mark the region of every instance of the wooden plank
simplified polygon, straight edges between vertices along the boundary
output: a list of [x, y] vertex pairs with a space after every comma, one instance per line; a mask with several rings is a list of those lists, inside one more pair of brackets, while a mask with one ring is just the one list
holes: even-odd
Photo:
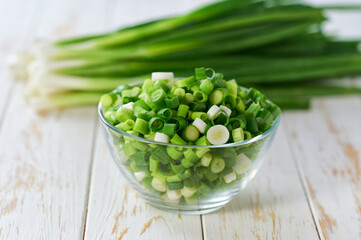
[[[359, 170], [361, 149], [361, 129], [359, 125], [361, 121], [361, 97], [349, 97], [347, 98], [337, 98], [322, 100], [315, 100], [312, 110], [308, 112], [292, 113], [286, 114], [285, 118], [290, 134], [294, 139], [290, 142], [300, 167], [303, 183], [307, 191], [319, 233], [322, 239], [361, 239], [361, 187], [360, 182], [361, 174]], [[328, 11], [327, 14], [330, 19], [324, 27], [325, 31], [339, 36], [346, 39], [358, 39], [361, 35], [358, 24], [361, 20], [360, 14], [356, 11]], [[340, 4], [338, 0], [318, 0], [313, 2], [320, 5]], [[359, 4], [358, 0], [347, 0], [341, 4]], [[350, 79], [349, 84], [360, 84], [361, 79]]]
[[361, 109], [360, 98], [335, 98], [331, 99], [314, 101], [314, 105], [312, 110], [306, 113], [287, 113], [285, 118], [292, 140], [290, 142], [301, 169], [307, 191], [311, 201], [311, 206], [313, 210], [318, 228], [322, 239], [357, 239], [361, 238], [361, 174], [360, 166], [361, 162]]
[[33, 33], [29, 31], [35, 24], [39, 22], [41, 14], [36, 11], [41, 11], [44, 6], [40, 6], [38, 0], [32, 2], [28, 7], [24, 7], [24, 4], [18, 1], [8, 1], [0, 3], [1, 4], [0, 13], [0, 85], [0, 128], [4, 114], [7, 101], [11, 93], [13, 82], [7, 70], [7, 60], [10, 54], [22, 47]]
[[[111, 160], [103, 140], [103, 136], [99, 133], [97, 137], [97, 142], [95, 146], [94, 163], [92, 174], [88, 211], [87, 217], [85, 239], [202, 239], [202, 233], [201, 222], [199, 216], [180, 216], [161, 211], [150, 206], [137, 196], [133, 190], [128, 186], [113, 162]], [[110, 5], [107, 27], [115, 28], [122, 26], [134, 24], [138, 22], [175, 14], [187, 11], [209, 1], [202, 0], [194, 1], [189, 0], [178, 2], [173, 2], [161, 0], [152, 1], [152, 4], [145, 0], [138, 0], [134, 1], [125, 1]]]
[[97, 136], [97, 140], [94, 149], [95, 149], [91, 183], [89, 203], [86, 226], [85, 239], [160, 239], [202, 239], [202, 234], [199, 216], [183, 216], [159, 210], [150, 206], [143, 201], [128, 184], [111, 158], [102, 135], [99, 129]]
[[287, 145], [288, 139], [282, 122], [272, 147], [270, 155], [266, 160], [260, 171], [244, 190], [232, 201], [222, 209], [214, 213], [203, 215], [203, 226], [205, 239], [318, 239], [317, 234], [309, 207], [300, 182], [292, 155]]
[[[86, 200], [87, 196], [92, 144], [95, 122], [95, 107], [87, 107], [60, 111], [44, 116], [36, 115], [28, 109], [22, 96], [22, 86], [18, 85], [12, 95], [7, 114], [4, 119], [0, 139], [0, 239], [82, 239]], [[102, 28], [105, 5], [98, 1], [54, 1], [50, 1], [36, 36], [44, 36], [63, 37], [78, 33], [98, 30]], [[86, 10], [79, 15], [79, 9]]]

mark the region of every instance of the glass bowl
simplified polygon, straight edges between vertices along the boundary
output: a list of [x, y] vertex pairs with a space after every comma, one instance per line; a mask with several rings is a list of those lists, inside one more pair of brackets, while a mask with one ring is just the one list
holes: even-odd
[[[179, 145], [157, 142], [131, 135], [118, 129], [109, 123], [103, 115], [103, 107], [99, 102], [98, 111], [107, 145], [114, 160], [123, 175], [135, 191], [147, 202], [154, 207], [171, 212], [185, 214], [203, 214], [215, 211], [222, 207], [235, 197], [250, 181], [258, 171], [268, 153], [280, 121], [280, 115], [276, 118], [271, 128], [262, 134], [248, 140], [220, 145], [203, 146], [187, 145]], [[191, 167], [182, 169], [180, 160], [174, 160], [167, 155], [169, 148], [181, 153], [193, 151], [198, 157], [208, 151], [213, 159], [221, 157], [225, 159], [226, 165], [225, 170], [216, 174], [210, 171], [208, 167], [201, 166], [197, 162]], [[158, 156], [164, 156], [162, 160], [152, 156], [152, 160], [150, 164], [149, 156], [156, 151]], [[172, 173], [167, 175], [168, 170], [172, 168]], [[173, 167], [176, 168], [177, 173], [173, 173]], [[169, 162], [165, 164], [156, 161]], [[168, 190], [172, 188], [181, 190]]]

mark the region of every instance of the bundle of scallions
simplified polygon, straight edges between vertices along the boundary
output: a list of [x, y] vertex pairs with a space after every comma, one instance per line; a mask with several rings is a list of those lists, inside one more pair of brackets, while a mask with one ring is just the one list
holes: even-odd
[[359, 41], [341, 41], [326, 35], [320, 26], [327, 20], [324, 13], [327, 8], [298, 4], [271, 5], [269, 0], [227, 0], [210, 4], [183, 15], [161, 19], [120, 29], [109, 33], [57, 41], [52, 43], [36, 42], [28, 52], [19, 53], [12, 59], [11, 68], [17, 77], [27, 80], [27, 95], [32, 108], [41, 111], [57, 108], [91, 104], [96, 104], [102, 94], [115, 88], [119, 85], [149, 78], [151, 72], [174, 72], [176, 77], [188, 76], [193, 73], [188, 70], [200, 66], [206, 66], [223, 73], [226, 79], [236, 79], [240, 85], [256, 87], [281, 107], [295, 109], [309, 107], [310, 98], [316, 96], [348, 94], [361, 94], [361, 88], [342, 84], [341, 80], [328, 80], [340, 77], [361, 75], [361, 54], [358, 49]]

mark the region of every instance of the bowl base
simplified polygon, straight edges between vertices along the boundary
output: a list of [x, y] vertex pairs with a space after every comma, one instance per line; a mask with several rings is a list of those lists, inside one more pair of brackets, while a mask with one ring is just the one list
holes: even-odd
[[147, 201], [147, 203], [154, 207], [158, 209], [176, 214], [187, 215], [196, 215], [207, 214], [218, 210], [226, 205], [230, 200], [226, 200], [228, 201], [219, 202], [216, 204], [208, 205], [210, 206], [195, 207], [183, 206], [185, 207], [180, 206], [176, 207], [172, 207], [151, 202]]

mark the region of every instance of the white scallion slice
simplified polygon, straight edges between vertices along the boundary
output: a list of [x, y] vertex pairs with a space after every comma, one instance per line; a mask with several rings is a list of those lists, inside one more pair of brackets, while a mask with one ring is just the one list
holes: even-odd
[[145, 178], [146, 174], [144, 171], [139, 171], [141, 172], [134, 172], [134, 175], [136, 179], [140, 182]]
[[228, 130], [225, 126], [221, 125], [216, 125], [209, 128], [209, 130], [207, 132], [207, 139], [210, 143], [214, 145], [218, 145], [226, 143], [228, 140], [230, 135]]
[[157, 132], [154, 137], [154, 141], [166, 143], [169, 143], [169, 136], [165, 134], [158, 132]]
[[204, 133], [206, 129], [207, 125], [204, 121], [199, 118], [197, 118], [193, 121], [192, 125], [193, 125], [200, 131], [198, 132]]
[[227, 107], [223, 105], [221, 105], [220, 108], [224, 110], [228, 116], [229, 118], [231, 114], [232, 113], [231, 109], [230, 109]]
[[175, 200], [179, 199], [182, 195], [180, 190], [167, 190], [167, 195], [170, 200]]
[[236, 173], [238, 174], [242, 174], [248, 171], [252, 166], [252, 161], [246, 156], [242, 153], [243, 154], [239, 154], [236, 159], [236, 164], [233, 168]]
[[151, 184], [153, 188], [157, 190], [157, 191], [164, 192], [165, 192], [167, 187], [166, 186], [165, 182], [164, 182], [159, 179], [155, 177], [152, 180]]
[[124, 153], [125, 152], [121, 150], [117, 153], [120, 153], [118, 155], [121, 160], [125, 161], [129, 160], [129, 157]]
[[207, 152], [209, 153], [205, 153], [201, 158], [201, 160], [200, 160], [202, 165], [206, 167], [208, 167], [210, 165], [212, 158], [212, 157], [211, 153]]
[[229, 183], [235, 180], [236, 180], [236, 174], [233, 172], [232, 172], [228, 174], [223, 177], [224, 181], [227, 183]]
[[213, 105], [208, 111], [207, 113], [209, 121], [210, 120], [211, 120], [215, 114], [219, 111], [220, 108], [216, 105]]
[[169, 87], [171, 87], [173, 85], [174, 81], [174, 76], [173, 72], [153, 72], [152, 75], [152, 80], [154, 81], [163, 80], [167, 80], [166, 82]]
[[153, 81], [162, 80], [174, 80], [174, 76], [173, 72], [153, 72], [152, 75], [152, 79]]
[[134, 102], [130, 102], [128, 103], [123, 105], [122, 108], [126, 108], [134, 111]]
[[191, 197], [197, 190], [196, 188], [190, 188], [185, 186], [180, 190], [182, 195], [187, 198]]

